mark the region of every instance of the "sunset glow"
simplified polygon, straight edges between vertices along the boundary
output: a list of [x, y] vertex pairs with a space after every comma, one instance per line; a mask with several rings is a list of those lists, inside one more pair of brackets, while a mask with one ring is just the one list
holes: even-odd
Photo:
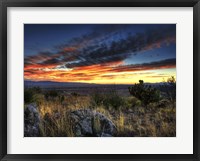
[[72, 25], [68, 24], [64, 25], [48, 25], [27, 24], [24, 26], [25, 30], [24, 76], [25, 80], [40, 81], [71, 82], [79, 82], [105, 84], [130, 84], [138, 82], [141, 79], [147, 82], [161, 82], [171, 76], [176, 76], [176, 25], [127, 25], [79, 25], [80, 24]]

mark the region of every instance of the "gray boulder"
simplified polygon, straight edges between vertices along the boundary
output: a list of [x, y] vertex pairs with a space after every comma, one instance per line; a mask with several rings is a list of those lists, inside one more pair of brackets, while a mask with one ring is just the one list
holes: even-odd
[[40, 118], [37, 106], [35, 103], [34, 103], [27, 105], [26, 109], [24, 111], [24, 136], [27, 137], [35, 137], [39, 136], [39, 128]]
[[112, 137], [112, 135], [104, 133], [102, 133], [101, 137]]
[[80, 137], [88, 136], [89, 137], [111, 137], [115, 135], [116, 133], [116, 127], [113, 122], [104, 115], [98, 112], [93, 111], [88, 109], [82, 109], [84, 110], [79, 110], [73, 111], [70, 113], [70, 117], [72, 121], [73, 131], [75, 135], [75, 136]]

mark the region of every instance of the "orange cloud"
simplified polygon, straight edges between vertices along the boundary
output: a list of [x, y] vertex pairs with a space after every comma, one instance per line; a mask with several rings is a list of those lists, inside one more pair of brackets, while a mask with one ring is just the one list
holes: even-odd
[[[133, 79], [133, 77], [137, 77], [133, 72], [144, 71], [159, 70], [172, 68], [176, 68], [176, 59], [170, 59], [154, 62], [140, 64], [136, 64], [124, 65], [124, 60], [130, 57], [135, 54], [145, 51], [152, 50], [157, 48], [161, 48], [164, 44], [166, 46], [172, 43], [176, 43], [175, 26], [173, 25], [172, 27], [166, 28], [165, 27], [159, 30], [153, 30], [149, 32], [141, 33], [130, 35], [125, 38], [117, 40], [113, 40], [108, 44], [104, 43], [100, 43], [103, 39], [105, 32], [101, 33], [92, 32], [92, 33], [70, 40], [67, 44], [59, 46], [57, 53], [43, 52], [39, 53], [33, 56], [26, 56], [24, 64], [24, 75], [25, 79], [36, 80], [49, 80], [63, 82], [89, 82], [108, 83], [116, 81], [119, 82], [127, 82]], [[110, 27], [106, 33], [110, 33]]]
[[[155, 70], [155, 69], [159, 70], [163, 69], [174, 68], [176, 67], [176, 60], [174, 59], [166, 59], [168, 60], [164, 60], [155, 62], [141, 64], [131, 65], [123, 65], [123, 64], [122, 60], [121, 62], [101, 64], [94, 65], [81, 67], [76, 67], [70, 70], [63, 70], [55, 69], [57, 68], [53, 65], [46, 66], [44, 65], [30, 65], [25, 67], [24, 70], [24, 75], [25, 79], [36, 80], [48, 80], [62, 82], [90, 82], [107, 83], [117, 81], [121, 81], [121, 83], [129, 81], [141, 74], [134, 74], [134, 72], [143, 71]], [[54, 68], [54, 70], [43, 70], [47, 68], [47, 69], [52, 68]], [[163, 76], [157, 76], [157, 78], [161, 78]], [[150, 77], [153, 78], [153, 76]]]
[[63, 50], [65, 52], [69, 52], [76, 51], [78, 49], [75, 47], [64, 47]]

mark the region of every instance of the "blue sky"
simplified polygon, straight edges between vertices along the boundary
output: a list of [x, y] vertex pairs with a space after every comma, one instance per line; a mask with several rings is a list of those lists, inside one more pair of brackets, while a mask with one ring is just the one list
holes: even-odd
[[[25, 79], [32, 80], [40, 80], [62, 81], [66, 82], [71, 81], [104, 83], [128, 83], [128, 79], [134, 77], [135, 80], [134, 72], [155, 73], [147, 76], [147, 81], [154, 82], [160, 81], [159, 74], [166, 77], [171, 75], [175, 76], [176, 66], [176, 24], [24, 24], [24, 37]], [[127, 78], [123, 73], [128, 73]], [[140, 76], [145, 80], [145, 76]], [[119, 76], [112, 76], [117, 74]], [[89, 76], [92, 79], [88, 79]], [[95, 73], [94, 66], [96, 70]]]

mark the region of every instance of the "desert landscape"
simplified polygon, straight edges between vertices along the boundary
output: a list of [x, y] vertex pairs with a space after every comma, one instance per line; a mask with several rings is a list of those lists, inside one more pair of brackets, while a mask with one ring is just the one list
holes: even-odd
[[[63, 90], [59, 87], [59, 83], [53, 85], [49, 82], [45, 89], [38, 86], [32, 86], [30, 81], [25, 89], [24, 97], [25, 95], [25, 136], [32, 136], [69, 137], [80, 136], [93, 137], [97, 136], [136, 137], [159, 137], [176, 136], [176, 82], [173, 76], [165, 82], [159, 84], [145, 85], [142, 81], [134, 85], [98, 85], [84, 84], [85, 87], [61, 87], [65, 89]], [[27, 126], [34, 127], [33, 129], [26, 128]]]
[[176, 24], [24, 24], [24, 137], [176, 137]]

